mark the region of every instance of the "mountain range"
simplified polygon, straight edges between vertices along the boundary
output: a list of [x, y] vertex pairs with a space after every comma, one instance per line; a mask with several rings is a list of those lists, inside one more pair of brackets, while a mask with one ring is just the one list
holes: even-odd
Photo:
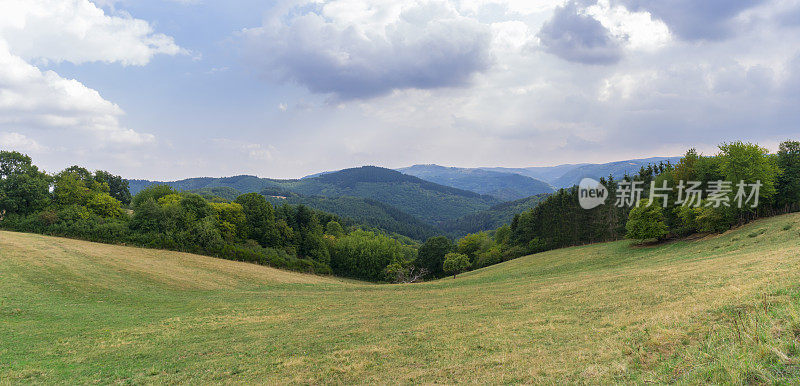
[[616, 178], [637, 173], [641, 167], [662, 162], [677, 163], [680, 157], [655, 157], [598, 164], [572, 164], [547, 167], [511, 168], [462, 168], [433, 165], [416, 165], [395, 170], [370, 166], [320, 173], [299, 179], [272, 179], [246, 175], [219, 178], [203, 177], [167, 182], [140, 180], [129, 180], [131, 193], [135, 194], [151, 184], [166, 184], [178, 190], [190, 191], [224, 200], [231, 200], [240, 194], [255, 192], [265, 196], [274, 204], [303, 204], [313, 208], [333, 213], [353, 221], [416, 239], [424, 239], [440, 231], [455, 236], [492, 229], [511, 221], [513, 215], [531, 208], [555, 190], [576, 185], [584, 177], [597, 178], [612, 175]]

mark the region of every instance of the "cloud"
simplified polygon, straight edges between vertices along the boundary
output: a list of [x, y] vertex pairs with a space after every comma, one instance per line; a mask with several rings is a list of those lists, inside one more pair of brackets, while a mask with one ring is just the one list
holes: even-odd
[[342, 99], [367, 98], [387, 94], [393, 90], [412, 89], [432, 89], [467, 85], [474, 74], [486, 71], [491, 65], [490, 45], [492, 36], [490, 27], [462, 14], [447, 1], [414, 1], [396, 2], [335, 0], [313, 6], [305, 3], [269, 20], [262, 27], [243, 30], [249, 58], [263, 71], [283, 80], [293, 81], [316, 93], [332, 94]]
[[735, 17], [745, 10], [764, 3], [768, 0], [676, 0], [672, 1], [656, 0], [614, 0], [630, 9], [637, 11], [641, 10], [649, 12], [655, 17], [664, 21], [674, 33], [683, 39], [692, 41], [699, 40], [720, 40], [728, 38], [737, 33]]
[[551, 19], [542, 26], [538, 34], [541, 46], [548, 52], [568, 61], [586, 64], [615, 64], [622, 58], [622, 46], [600, 22], [592, 16], [587, 14], [573, 1], [556, 9]]
[[39, 152], [47, 149], [34, 140], [31, 139], [22, 134], [14, 132], [0, 132], [0, 149], [5, 150], [12, 150], [30, 152]]
[[125, 112], [117, 105], [103, 98], [99, 92], [74, 79], [64, 78], [54, 71], [40, 68], [51, 62], [70, 62], [76, 64], [91, 62], [118, 63], [124, 65], [145, 65], [157, 54], [175, 55], [183, 51], [168, 36], [155, 33], [149, 23], [126, 15], [109, 16], [88, 0], [55, 1], [51, 0], [9, 0], [3, 3], [3, 11], [0, 15], [0, 127], [5, 145], [31, 151], [65, 151], [81, 153], [109, 151], [119, 155], [126, 149], [155, 143], [155, 136], [125, 127], [120, 121]]
[[175, 44], [172, 38], [163, 34], [155, 33], [149, 23], [143, 20], [135, 19], [125, 14], [113, 16], [106, 15], [103, 10], [87, 0], [5, 0], [0, 18], [0, 34], [15, 54], [26, 60], [59, 62], [66, 61], [77, 64], [92, 62], [120, 63], [124, 65], [146, 65], [154, 55], [161, 54], [174, 55], [182, 52], [181, 48]]
[[8, 48], [0, 39], [0, 128], [8, 128], [21, 127], [43, 131], [65, 131], [88, 136], [93, 144], [118, 143], [137, 145], [154, 141], [154, 137], [149, 134], [144, 134], [122, 127], [119, 122], [119, 117], [124, 114], [120, 107], [102, 98], [98, 92], [85, 86], [76, 80], [63, 78], [52, 71], [42, 71], [9, 52]]

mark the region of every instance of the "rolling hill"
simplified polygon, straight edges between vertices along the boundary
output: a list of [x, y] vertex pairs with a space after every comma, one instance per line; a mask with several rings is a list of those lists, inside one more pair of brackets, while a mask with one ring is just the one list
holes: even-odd
[[418, 240], [423, 241], [440, 233], [436, 227], [389, 205], [374, 200], [345, 196], [332, 198], [317, 196], [292, 196], [281, 198], [269, 194], [265, 194], [268, 200], [275, 206], [279, 206], [283, 204], [297, 205], [301, 204], [315, 209], [334, 214], [341, 217], [352, 220], [357, 223], [380, 229], [389, 233], [397, 233]]
[[389, 169], [369, 166], [328, 173], [313, 177], [296, 180], [279, 180], [245, 176], [218, 178], [195, 178], [170, 182], [160, 182], [137, 180], [130, 180], [131, 192], [135, 194], [145, 187], [154, 184], [165, 184], [179, 190], [193, 190], [220, 187], [232, 188], [244, 193], [256, 192], [268, 195], [284, 196], [294, 194], [304, 196], [318, 196], [331, 198], [346, 197], [354, 197], [376, 201], [393, 207], [400, 211], [413, 216], [431, 225], [437, 224], [475, 212], [487, 209], [501, 201], [493, 197], [430, 182]]
[[167, 181], [167, 182], [143, 180], [128, 180], [131, 194], [134, 195], [148, 186], [155, 184], [159, 184], [168, 185], [178, 190], [194, 190], [211, 188], [226, 187], [234, 189], [239, 192], [244, 193], [260, 192], [267, 188], [280, 188], [286, 180], [279, 180], [263, 178], [247, 175], [239, 175], [239, 176], [215, 178], [216, 177], [205, 177], [193, 178], [176, 181]]
[[796, 384], [800, 380], [798, 336], [800, 329], [800, 246], [798, 242], [799, 214], [761, 220], [722, 235], [649, 247], [631, 247], [627, 241], [564, 249], [526, 257], [438, 281], [408, 285], [380, 285], [287, 272], [266, 267], [189, 254], [101, 244], [29, 234], [0, 232], [0, 379], [9, 383], [216, 383], [567, 383], [763, 383]]
[[482, 211], [470, 214], [457, 219], [449, 221], [439, 226], [444, 232], [453, 237], [461, 237], [470, 233], [475, 233], [483, 231], [495, 230], [505, 224], [510, 224], [515, 215], [533, 208], [546, 198], [550, 194], [542, 194], [517, 200], [502, 203], [494, 206], [487, 210]]
[[500, 172], [478, 169], [447, 167], [436, 165], [414, 165], [414, 166], [398, 169], [400, 172], [439, 184], [449, 186], [482, 194], [493, 196], [503, 201], [511, 201], [535, 195], [554, 192], [554, 188], [547, 183], [521, 174]]

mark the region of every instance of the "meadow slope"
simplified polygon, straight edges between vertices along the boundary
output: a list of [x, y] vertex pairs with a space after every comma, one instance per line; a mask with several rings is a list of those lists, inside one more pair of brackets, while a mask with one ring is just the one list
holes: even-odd
[[0, 232], [0, 383], [37, 382], [342, 382], [628, 382], [715, 381], [719, 382], [798, 381], [798, 340], [800, 333], [800, 214], [764, 219], [721, 235], [651, 247], [631, 247], [627, 241], [564, 249], [526, 257], [443, 280], [415, 285], [379, 285], [286, 272], [266, 267], [181, 253], [114, 246], [29, 234]]

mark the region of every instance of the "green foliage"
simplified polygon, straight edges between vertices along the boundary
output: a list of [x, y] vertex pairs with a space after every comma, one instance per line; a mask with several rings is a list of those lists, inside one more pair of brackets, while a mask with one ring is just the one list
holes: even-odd
[[132, 206], [136, 208], [143, 203], [149, 200], [156, 202], [161, 198], [168, 195], [177, 193], [172, 187], [165, 185], [151, 185], [137, 193], [132, 200]]
[[285, 222], [281, 225], [277, 223], [274, 208], [266, 200], [262, 195], [254, 193], [247, 193], [236, 198], [236, 203], [241, 205], [247, 224], [246, 229], [247, 237], [258, 242], [261, 245], [265, 247], [276, 247], [285, 245], [279, 231], [279, 226], [285, 226]]
[[736, 184], [742, 181], [749, 184], [761, 181], [760, 196], [763, 203], [769, 200], [776, 192], [775, 184], [780, 171], [773, 157], [769, 156], [769, 151], [757, 145], [738, 141], [720, 145], [719, 164], [720, 175], [726, 180]]
[[442, 236], [437, 236], [429, 239], [419, 248], [416, 265], [420, 268], [426, 269], [431, 276], [436, 277], [442, 277], [444, 274], [442, 267], [444, 261], [445, 255], [453, 251], [455, 247], [452, 241], [446, 237]]
[[785, 211], [800, 209], [800, 142], [796, 141], [787, 141], [780, 144], [780, 148], [777, 154], [777, 164], [782, 172], [778, 177], [777, 184], [777, 205]]
[[[369, 280], [382, 280], [387, 278], [387, 267], [395, 263], [404, 266], [406, 262], [414, 258], [413, 247], [405, 246], [390, 237], [366, 231], [357, 230], [345, 236], [335, 240], [331, 253], [331, 267], [334, 273], [339, 275]], [[391, 270], [396, 274], [396, 267]]]
[[194, 189], [189, 190], [185, 190], [185, 192], [198, 194], [210, 202], [230, 202], [236, 200], [242, 193], [235, 189], [230, 187], [210, 187], [206, 188]]
[[31, 158], [18, 152], [0, 151], [0, 219], [7, 213], [29, 214], [42, 209], [50, 203], [49, 187], [51, 178], [31, 164]]
[[114, 175], [106, 171], [99, 170], [95, 172], [94, 180], [102, 184], [106, 184], [109, 188], [109, 195], [120, 202], [124, 205], [130, 204], [132, 197], [129, 188], [129, 182], [120, 176]]
[[304, 205], [314, 209], [331, 213], [360, 224], [380, 229], [390, 234], [395, 233], [417, 240], [424, 240], [440, 233], [434, 226], [396, 208], [378, 201], [363, 198], [346, 196], [338, 197], [302, 196], [295, 194], [286, 198], [269, 197], [270, 193], [266, 190], [261, 192], [274, 205], [288, 204], [293, 205]]
[[211, 203], [210, 205], [214, 211], [217, 226], [226, 242], [242, 242], [247, 239], [248, 233], [248, 223], [241, 204], [235, 203]]
[[[577, 186], [569, 189], [562, 189], [545, 199], [535, 207], [514, 217], [510, 226], [510, 234], [504, 244], [504, 260], [556, 248], [620, 239], [626, 232], [625, 225], [629, 208], [615, 206], [612, 202], [587, 211], [579, 206]], [[612, 178], [599, 181], [608, 188], [610, 197], [615, 197], [617, 182]]]
[[458, 273], [461, 273], [469, 269], [472, 265], [468, 256], [458, 253], [448, 253], [445, 257], [443, 263], [443, 271], [448, 274], [452, 274], [454, 279]]
[[515, 215], [534, 208], [547, 198], [550, 194], [542, 194], [495, 205], [486, 210], [466, 215], [456, 219], [447, 221], [439, 227], [449, 235], [460, 237], [470, 233], [476, 233], [491, 230], [511, 223]]
[[96, 214], [102, 217], [119, 217], [123, 215], [123, 212], [121, 206], [121, 202], [113, 197], [106, 193], [97, 193], [90, 199], [86, 205], [87, 208], [91, 210]]
[[480, 254], [484, 253], [490, 249], [494, 244], [492, 238], [485, 232], [480, 232], [482, 233], [470, 234], [464, 237], [457, 242], [456, 251], [460, 254], [466, 255], [472, 265], [476, 265]]
[[327, 223], [325, 227], [325, 234], [338, 238], [344, 236], [345, 232], [341, 225], [337, 222], [332, 220]]
[[647, 206], [648, 202], [642, 201], [639, 205], [631, 210], [629, 214], [629, 218], [626, 225], [627, 232], [627, 237], [632, 239], [641, 241], [652, 240], [662, 240], [668, 233], [668, 227], [664, 222], [663, 207], [657, 203]]
[[[402, 213], [416, 217], [429, 225], [433, 225], [469, 214], [476, 211], [486, 209], [499, 202], [496, 198], [433, 183], [389, 169], [369, 166], [354, 168], [298, 180], [282, 180], [262, 179], [252, 176], [241, 176], [222, 178], [197, 178], [167, 183], [178, 190], [188, 190], [215, 187], [230, 187], [244, 193], [261, 192], [268, 196], [290, 197], [300, 195], [310, 202], [290, 202], [294, 204], [302, 203], [328, 211], [335, 211], [335, 204], [309, 198], [315, 196], [329, 198], [354, 197], [378, 202], [389, 206]], [[398, 219], [401, 215], [384, 208], [378, 208], [366, 202], [368, 208], [362, 210], [373, 212], [370, 216], [375, 221], [385, 221], [399, 228], [389, 230], [422, 240], [433, 233], [413, 234], [427, 231], [417, 225], [403, 231], [405, 219]], [[148, 181], [130, 181], [134, 192], [154, 184]], [[358, 216], [342, 212], [336, 212], [341, 216], [352, 217], [359, 220]], [[375, 218], [373, 214], [375, 210], [387, 212]], [[347, 211], [361, 211], [361, 208], [346, 208]], [[328, 205], [324, 207], [315, 205]]]

